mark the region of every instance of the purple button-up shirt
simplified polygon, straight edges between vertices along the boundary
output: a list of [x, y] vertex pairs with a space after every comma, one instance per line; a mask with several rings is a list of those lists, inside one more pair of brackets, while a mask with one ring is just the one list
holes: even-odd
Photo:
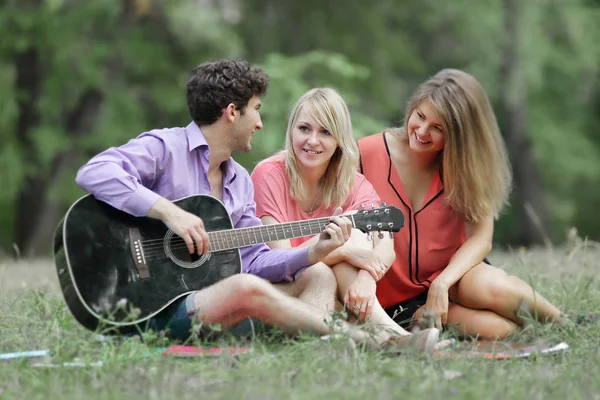
[[[134, 216], [146, 216], [153, 205], [161, 196], [173, 200], [196, 194], [210, 194], [208, 175], [210, 149], [199, 127], [192, 121], [186, 128], [176, 128], [148, 131], [118, 148], [111, 148], [94, 157], [77, 172], [76, 183], [98, 199]], [[293, 281], [300, 270], [309, 265], [307, 248], [287, 250], [272, 250], [263, 244], [240, 248], [243, 271], [259, 276], [273, 282]], [[224, 163], [223, 174], [223, 202], [231, 218], [235, 228], [243, 228], [261, 225], [261, 221], [256, 217], [253, 185], [248, 173], [242, 166], [231, 158]]]

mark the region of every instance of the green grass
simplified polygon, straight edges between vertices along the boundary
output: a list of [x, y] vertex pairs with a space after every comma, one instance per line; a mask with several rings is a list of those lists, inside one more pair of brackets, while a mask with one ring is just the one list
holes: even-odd
[[[253, 353], [236, 358], [226, 356], [214, 359], [178, 359], [163, 357], [155, 350], [167, 343], [154, 335], [145, 340], [115, 338], [99, 341], [95, 334], [80, 327], [66, 309], [57, 284], [53, 265], [48, 261], [12, 262], [0, 262], [0, 353], [41, 349], [51, 349], [51, 359], [38, 361], [59, 364], [76, 360], [86, 363], [102, 361], [102, 366], [76, 367], [34, 367], [27, 361], [0, 362], [0, 399], [195, 399], [219, 398], [254, 399], [306, 398], [409, 399], [553, 398], [586, 399], [600, 398], [600, 323], [580, 327], [570, 323], [560, 326], [534, 324], [520, 337], [566, 341], [571, 346], [568, 351], [552, 356], [541, 356], [520, 360], [493, 361], [481, 359], [442, 359], [413, 354], [394, 357], [361, 349], [351, 352], [341, 342], [325, 343], [306, 336], [296, 340], [260, 338], [252, 344]], [[495, 264], [533, 284], [540, 292], [566, 312], [600, 312], [600, 289], [596, 276], [600, 266], [600, 248], [588, 245], [577, 247], [573, 253], [562, 249], [493, 253], [490, 258]], [[249, 344], [229, 341], [219, 344], [236, 346]]]

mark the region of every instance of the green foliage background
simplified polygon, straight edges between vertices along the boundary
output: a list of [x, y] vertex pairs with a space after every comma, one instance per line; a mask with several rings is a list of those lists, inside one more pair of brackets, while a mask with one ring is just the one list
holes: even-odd
[[[443, 67], [461, 68], [477, 76], [496, 106], [506, 83], [499, 78], [504, 46], [518, 46], [526, 94], [527, 135], [535, 161], [541, 173], [542, 194], [549, 211], [551, 236], [561, 240], [567, 227], [576, 226], [582, 236], [600, 239], [600, 214], [596, 212], [600, 201], [600, 134], [596, 131], [600, 123], [600, 1], [585, 0], [535, 0], [521, 2], [518, 43], [508, 43], [502, 0], [458, 0], [444, 3], [434, 0], [375, 0], [367, 3], [359, 0], [282, 0], [275, 2], [268, 0], [173, 0], [168, 2], [137, 0], [76, 2], [67, 0], [5, 0], [0, 3], [0, 207], [0, 248], [11, 254], [13, 242], [24, 248], [16, 233], [25, 226], [33, 234], [37, 227], [58, 222], [57, 217], [41, 208], [39, 224], [23, 221], [24, 182], [34, 178], [46, 185], [32, 194], [40, 208], [51, 201], [62, 214], [73, 200], [84, 193], [73, 182], [77, 167], [103, 148], [121, 143], [151, 128], [187, 125], [188, 119], [183, 88], [190, 70], [201, 62], [221, 58], [244, 58], [265, 68], [272, 80], [263, 108], [264, 128], [254, 140], [253, 151], [235, 158], [248, 168], [282, 147], [288, 109], [301, 94], [313, 86], [332, 86], [341, 92], [351, 108], [357, 138], [401, 123], [405, 102], [415, 86]], [[500, 244], [522, 244], [519, 219], [524, 218], [513, 205], [497, 224], [495, 241]], [[19, 83], [19, 56], [33, 52], [38, 56], [40, 69], [37, 96], [27, 98], [27, 83]], [[78, 133], [69, 125], [86, 95], [91, 93], [100, 99], [98, 107], [90, 109], [90, 128]], [[39, 111], [39, 120], [22, 130], [22, 100]], [[50, 243], [43, 240], [22, 250], [34, 254], [49, 253]]]

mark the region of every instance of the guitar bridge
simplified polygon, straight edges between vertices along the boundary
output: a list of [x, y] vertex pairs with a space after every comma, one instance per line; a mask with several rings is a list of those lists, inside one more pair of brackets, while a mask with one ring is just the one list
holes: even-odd
[[149, 278], [149, 270], [146, 262], [144, 253], [141, 241], [141, 236], [138, 228], [129, 228], [130, 248], [137, 272], [138, 272], [139, 278], [144, 279]]

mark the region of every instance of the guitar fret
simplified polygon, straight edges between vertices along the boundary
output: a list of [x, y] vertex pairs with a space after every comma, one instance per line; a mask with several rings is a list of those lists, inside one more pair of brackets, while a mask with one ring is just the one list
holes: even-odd
[[[296, 221], [285, 223], [252, 227], [209, 232], [209, 237], [211, 241], [211, 247], [213, 251], [218, 251], [238, 248], [275, 241], [320, 234], [330, 221], [328, 217], [316, 219], [303, 221]], [[353, 227], [356, 227], [356, 222], [355, 215], [349, 215]]]
[[217, 238], [217, 242], [216, 249], [215, 251], [219, 251], [223, 250], [225, 246], [224, 245], [222, 238], [223, 238], [224, 232], [222, 231], [218, 231], [219, 233]]
[[238, 245], [240, 246], [244, 246], [246, 245], [245, 232], [243, 228], [238, 234], [237, 237]]
[[[302, 235], [302, 230], [301, 223], [299, 222], [295, 223], [294, 223], [292, 227], [292, 231], [295, 237], [297, 235]], [[298, 229], [298, 233], [296, 235], [295, 229]]]
[[214, 250], [215, 246], [219, 246], [218, 245], [217, 237], [218, 233], [216, 230], [215, 232], [211, 232], [207, 235], [209, 235], [209, 245], [211, 250]]
[[245, 229], [247, 237], [246, 247], [253, 244], [251, 237], [251, 233], [252, 233], [249, 229]]
[[224, 235], [222, 231], [220, 231], [218, 237], [218, 246], [219, 250], [222, 250], [224, 248], [224, 244], [223, 237]]
[[259, 230], [259, 231], [261, 238], [261, 243], [269, 242], [267, 241], [269, 240], [265, 240], [264, 233], [264, 227], [261, 227]]
[[217, 235], [215, 235], [215, 246], [217, 250], [220, 250], [222, 246], [221, 247], [221, 242], [220, 238], [221, 236], [221, 232], [219, 231], [217, 231]]
[[235, 237], [231, 231], [228, 231], [228, 233], [226, 235], [228, 239], [228, 247], [231, 248], [235, 248], [236, 246], [235, 242], [234, 244], [234, 239]]
[[209, 240], [209, 245], [212, 251], [214, 248], [214, 237], [213, 232], [208, 232]]
[[219, 238], [220, 234], [220, 231], [216, 231], [212, 238], [211, 237], [211, 242], [210, 244], [216, 251], [221, 250], [220, 242]]
[[234, 231], [229, 231], [230, 239], [231, 237], [232, 248], [235, 248], [240, 246], [239, 237]]
[[246, 235], [245, 240], [246, 240], [245, 244], [248, 246], [252, 244], [251, 233], [252, 233], [249, 229], [245, 229], [245, 233]]
[[219, 236], [219, 247], [218, 245], [219, 250], [223, 250], [226, 247], [225, 240], [226, 233], [224, 231], [220, 231]]
[[236, 247], [236, 243], [234, 243], [235, 235], [234, 237], [233, 232], [229, 231], [228, 231], [227, 235], [228, 241], [228, 247], [230, 248], [234, 248]]
[[221, 235], [220, 250], [223, 250], [229, 247], [229, 245], [227, 241], [228, 237], [229, 236], [227, 231], [222, 231]]
[[[325, 225], [323, 225], [321, 224], [321, 220], [317, 220], [315, 224], [311, 224], [309, 225], [310, 233], [313, 234], [321, 233]], [[316, 225], [316, 230], [313, 229], [313, 226]]]

